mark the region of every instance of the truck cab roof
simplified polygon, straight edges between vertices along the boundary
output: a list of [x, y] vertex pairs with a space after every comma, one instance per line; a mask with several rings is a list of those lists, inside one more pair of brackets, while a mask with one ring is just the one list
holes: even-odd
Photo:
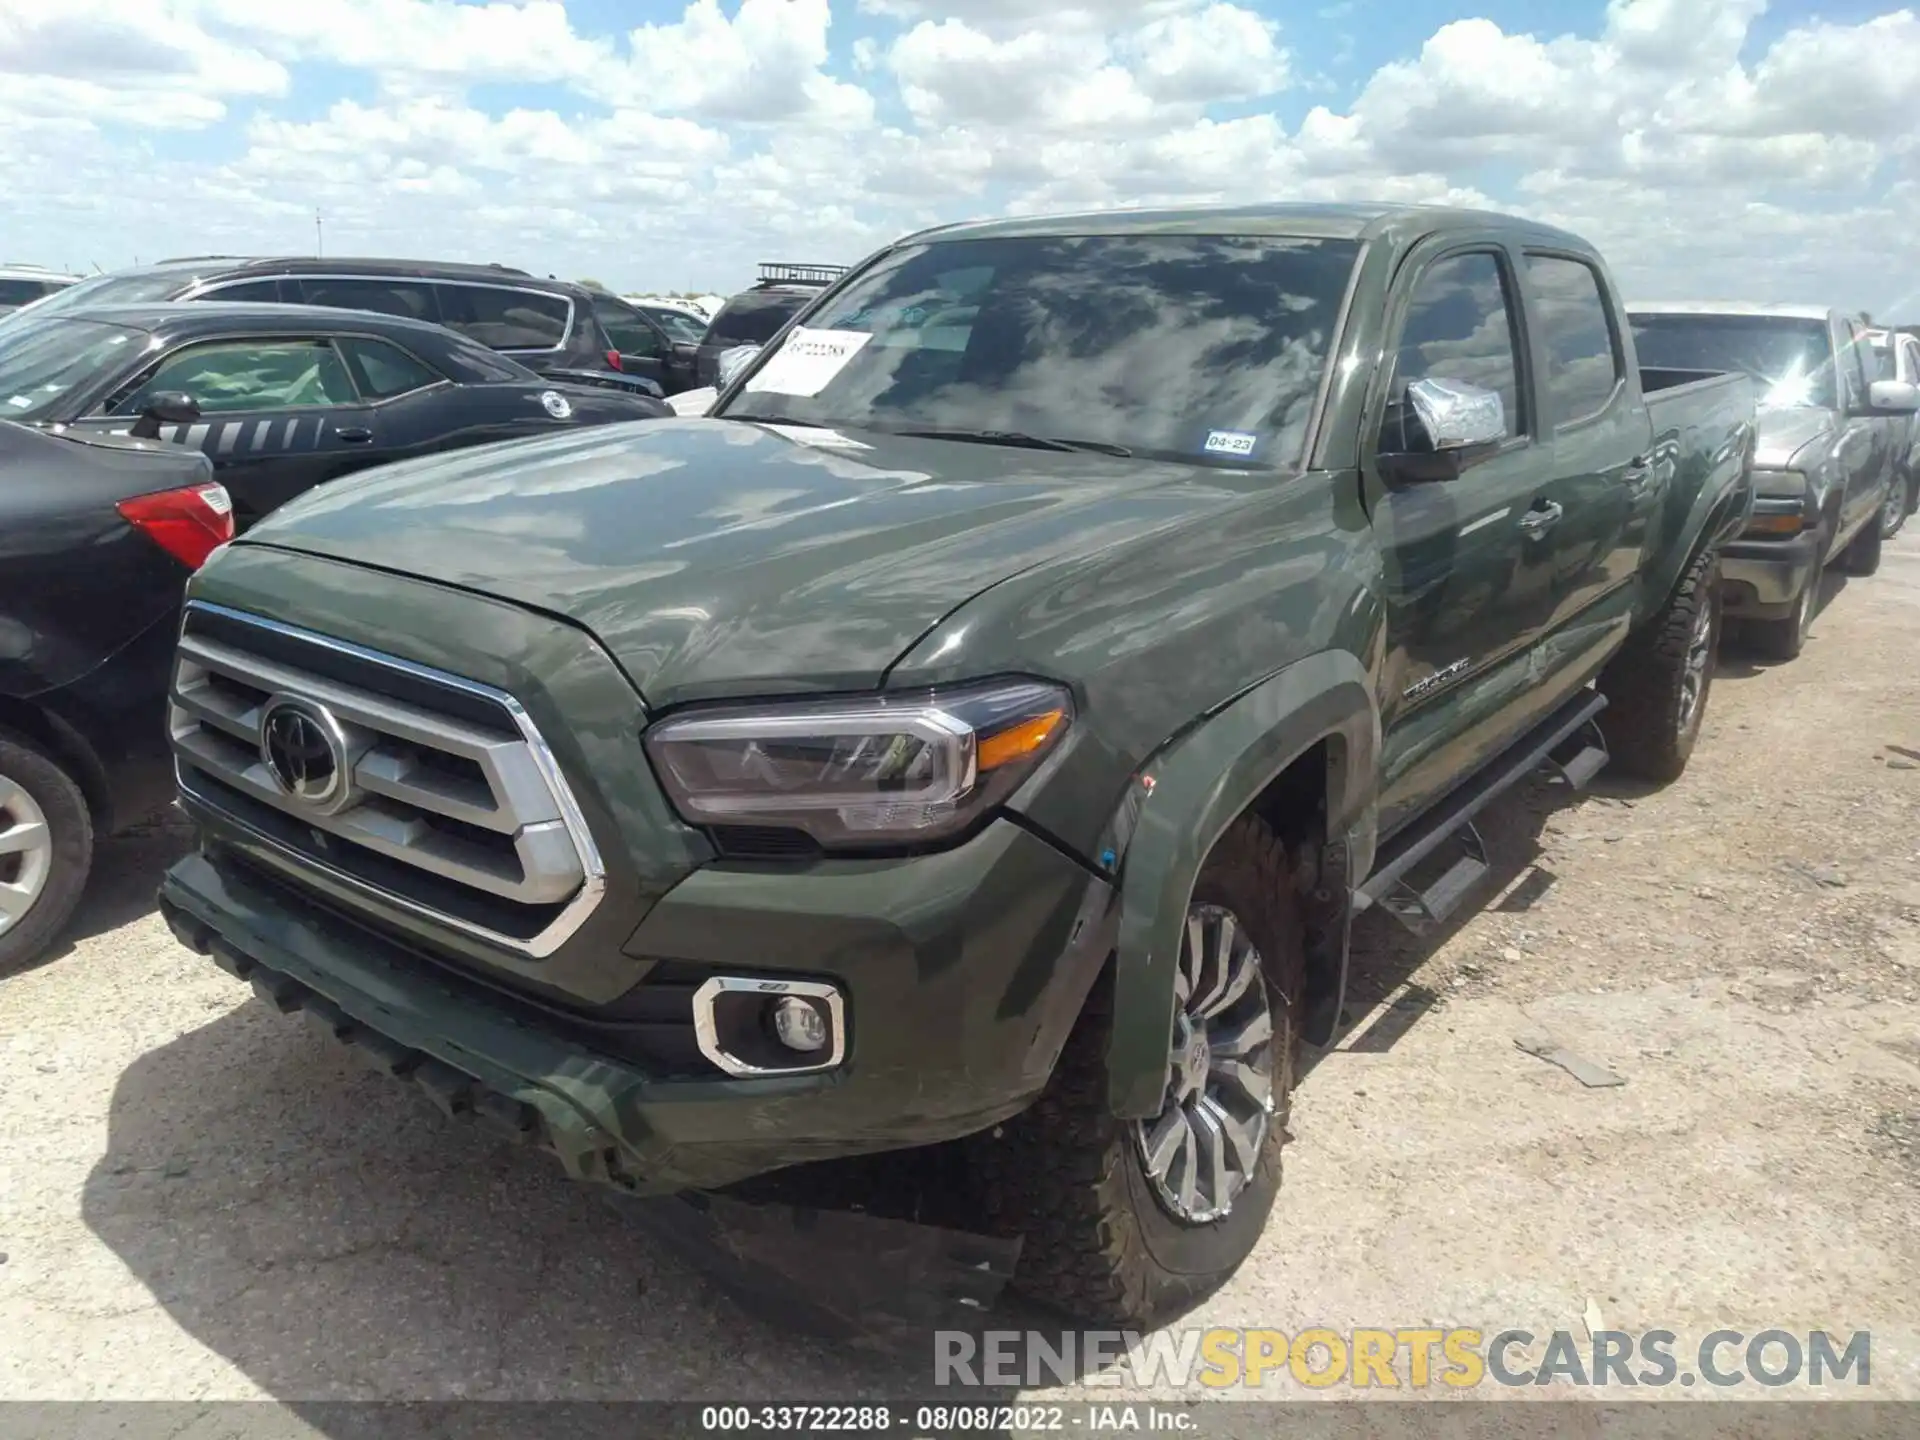
[[1592, 254], [1589, 243], [1570, 232], [1502, 212], [1461, 207], [1414, 204], [1365, 203], [1277, 202], [1240, 206], [1195, 206], [1078, 212], [965, 222], [927, 229], [907, 238], [909, 242], [1018, 236], [1230, 233], [1241, 236], [1265, 235], [1331, 239], [1412, 241], [1454, 231], [1505, 230], [1524, 242]]

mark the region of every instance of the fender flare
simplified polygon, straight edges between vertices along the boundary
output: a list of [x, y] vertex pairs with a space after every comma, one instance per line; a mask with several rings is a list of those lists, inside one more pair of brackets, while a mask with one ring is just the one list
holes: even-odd
[[1170, 742], [1136, 773], [1122, 807], [1121, 823], [1132, 818], [1120, 872], [1120, 918], [1116, 945], [1112, 1027], [1108, 1056], [1110, 1109], [1122, 1118], [1148, 1118], [1159, 1112], [1165, 1086], [1175, 978], [1188, 904], [1199, 869], [1219, 836], [1287, 766], [1325, 739], [1338, 741], [1328, 776], [1327, 837], [1347, 844], [1354, 878], [1370, 869], [1376, 829], [1375, 785], [1381, 725], [1371, 679], [1355, 656], [1332, 650], [1306, 658], [1270, 676]]
[[1752, 462], [1755, 431], [1749, 426], [1739, 440], [1741, 467], [1734, 479], [1720, 488], [1704, 484], [1695, 496], [1672, 542], [1645, 573], [1642, 591], [1641, 619], [1655, 612], [1673, 590], [1696, 557], [1705, 550], [1723, 545], [1738, 536], [1751, 518], [1754, 496]]

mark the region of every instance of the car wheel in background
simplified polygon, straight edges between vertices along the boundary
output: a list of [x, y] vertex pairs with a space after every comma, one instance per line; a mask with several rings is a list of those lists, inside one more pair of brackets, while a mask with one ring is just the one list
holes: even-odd
[[45, 949], [72, 915], [87, 882], [93, 855], [93, 828], [85, 798], [72, 778], [42, 751], [22, 738], [0, 733], [0, 975], [29, 962]]

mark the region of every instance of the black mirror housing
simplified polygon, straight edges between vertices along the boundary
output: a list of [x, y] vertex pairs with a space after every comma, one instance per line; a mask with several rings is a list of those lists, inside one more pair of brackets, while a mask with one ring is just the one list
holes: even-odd
[[1394, 484], [1434, 483], [1458, 479], [1466, 470], [1499, 452], [1500, 442], [1487, 442], [1424, 452], [1383, 453], [1376, 458], [1383, 479]]
[[196, 401], [187, 392], [166, 391], [153, 393], [129, 432], [136, 438], [150, 439], [158, 438], [160, 424], [187, 424], [199, 419], [202, 412]]

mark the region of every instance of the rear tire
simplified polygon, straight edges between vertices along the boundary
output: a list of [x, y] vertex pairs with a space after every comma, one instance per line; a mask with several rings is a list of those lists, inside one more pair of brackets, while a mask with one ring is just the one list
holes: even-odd
[[1637, 629], [1602, 674], [1599, 684], [1609, 703], [1598, 719], [1615, 767], [1633, 778], [1663, 783], [1677, 779], [1684, 770], [1697, 740], [1715, 669], [1721, 626], [1717, 555], [1706, 551], [1691, 563], [1659, 612]]
[[93, 827], [86, 801], [76, 782], [51, 758], [23, 738], [0, 733], [0, 976], [27, 964], [41, 954], [70, 918], [88, 881], [93, 855]]
[[1884, 536], [1882, 517], [1878, 515], [1869, 521], [1841, 554], [1840, 561], [1844, 573], [1856, 577], [1866, 577], [1875, 574], [1880, 565]]
[[[1112, 1023], [1111, 982], [1105, 976], [1095, 988], [1040, 1098], [1029, 1109], [977, 1140], [988, 1215], [997, 1232], [1025, 1237], [1014, 1288], [1030, 1298], [1085, 1322], [1144, 1329], [1195, 1303], [1228, 1279], [1257, 1244], [1279, 1189], [1304, 977], [1302, 934], [1284, 847], [1261, 820], [1243, 816], [1217, 841], [1196, 882], [1189, 912], [1230, 913], [1258, 953], [1272, 1037], [1266, 1048], [1271, 1103], [1252, 1163], [1232, 1172], [1239, 1184], [1216, 1219], [1178, 1219], [1145, 1159], [1142, 1127], [1112, 1115], [1108, 1105], [1107, 1045]], [[1171, 1065], [1166, 1117], [1179, 1103], [1180, 1073]], [[1203, 1157], [1197, 1148], [1184, 1163], [1199, 1170]], [[1258, 993], [1250, 990], [1221, 1013], [1226, 1014]], [[1176, 1000], [1176, 1034], [1186, 1011]], [[1183, 970], [1192, 948], [1183, 944]]]

